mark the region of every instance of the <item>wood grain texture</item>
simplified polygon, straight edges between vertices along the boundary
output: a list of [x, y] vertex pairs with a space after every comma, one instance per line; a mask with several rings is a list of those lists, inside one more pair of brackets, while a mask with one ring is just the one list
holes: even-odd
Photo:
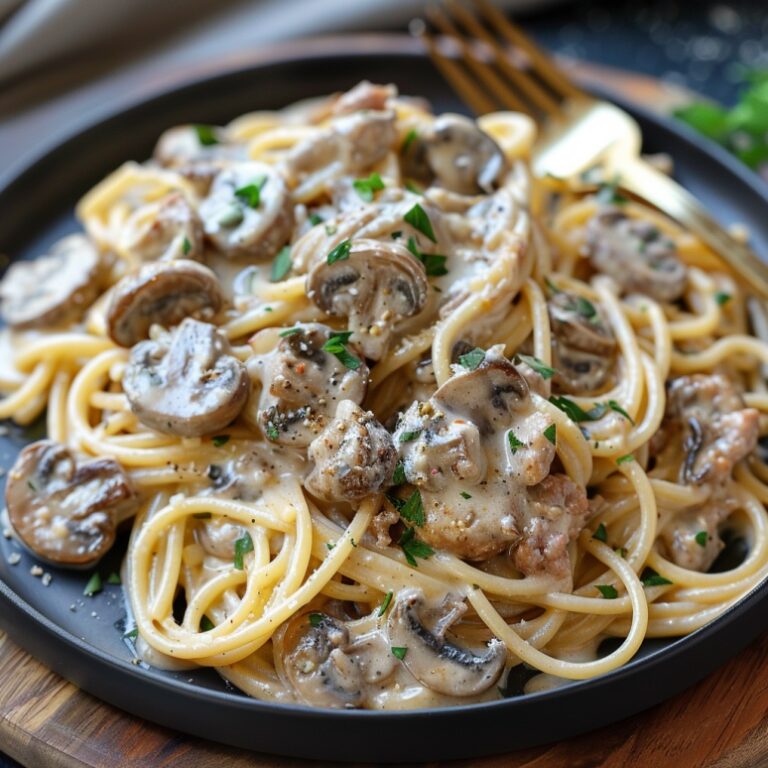
[[[768, 764], [768, 633], [734, 660], [690, 690], [642, 714], [569, 741], [480, 760], [451, 762], [451, 768], [629, 768], [688, 768], [753, 768]], [[259, 755], [183, 735], [130, 716], [82, 692], [42, 666], [4, 636], [0, 634], [0, 748], [30, 768], [218, 768], [310, 768], [326, 764]]]

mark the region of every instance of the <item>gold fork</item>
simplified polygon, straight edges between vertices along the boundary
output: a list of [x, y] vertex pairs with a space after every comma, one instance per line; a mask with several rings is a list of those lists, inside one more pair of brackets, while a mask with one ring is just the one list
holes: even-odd
[[[442, 0], [442, 6], [432, 5], [425, 10], [427, 18], [442, 36], [440, 40], [425, 26], [418, 30], [434, 63], [465, 103], [478, 115], [502, 109], [526, 112], [537, 122], [541, 133], [533, 157], [533, 172], [540, 178], [551, 177], [575, 191], [590, 191], [595, 185], [584, 181], [598, 167], [603, 179], [617, 179], [620, 189], [656, 207], [702, 240], [742, 277], [752, 290], [768, 299], [768, 268], [747, 245], [737, 240], [712, 218], [695, 197], [665, 174], [641, 159], [641, 133], [638, 125], [630, 115], [611, 103], [595, 99], [575, 85], [551, 59], [487, 0], [468, 0], [474, 12], [458, 0]], [[446, 52], [444, 42], [452, 45], [454, 51]]]

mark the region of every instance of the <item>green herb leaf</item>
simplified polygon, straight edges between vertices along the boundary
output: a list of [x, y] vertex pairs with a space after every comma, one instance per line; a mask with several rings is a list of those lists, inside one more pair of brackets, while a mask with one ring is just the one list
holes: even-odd
[[404, 659], [407, 653], [407, 647], [392, 646], [391, 649], [392, 655], [396, 657], [397, 659], [402, 660]]
[[388, 591], [379, 609], [377, 614], [379, 617], [383, 616], [386, 612], [390, 604], [393, 597], [393, 591]]
[[715, 295], [715, 300], [719, 306], [723, 306], [731, 300], [732, 296], [729, 294], [722, 292], [717, 292]]
[[625, 418], [634, 426], [635, 422], [625, 409], [620, 406], [619, 403], [614, 400], [609, 400], [607, 403], [608, 407], [615, 412], [619, 413], [621, 415]]
[[596, 196], [598, 203], [605, 204], [622, 205], [627, 202], [627, 198], [622, 195], [618, 192], [618, 178], [611, 182], [600, 183]]
[[464, 354], [459, 356], [459, 363], [465, 368], [471, 371], [476, 370], [485, 358], [485, 351], [477, 346], [476, 348]]
[[414, 440], [421, 434], [422, 430], [418, 428], [418, 430], [408, 431], [402, 432], [399, 438], [399, 442], [402, 443], [410, 442]]
[[708, 540], [708, 535], [706, 531], [703, 530], [696, 533], [695, 538], [696, 543], [703, 548], [706, 547]]
[[654, 570], [648, 567], [644, 569], [640, 578], [641, 582], [644, 586], [652, 586], [671, 585], [673, 582], [660, 575]]
[[628, 552], [627, 548], [623, 547], [615, 547], [614, 550], [620, 557], [625, 558], [627, 557]]
[[405, 188], [409, 191], [415, 194], [419, 195], [423, 195], [423, 189], [411, 179], [406, 179], [404, 183]]
[[618, 591], [614, 586], [610, 585], [595, 585], [600, 592], [603, 598], [608, 599], [614, 599], [618, 597]]
[[235, 190], [234, 195], [251, 208], [258, 208], [260, 204], [260, 193], [267, 181], [267, 175], [260, 175], [249, 184], [240, 188]]
[[294, 327], [292, 328], [286, 329], [280, 332], [279, 335], [282, 339], [283, 338], [302, 332], [302, 329], [298, 327]]
[[408, 237], [407, 247], [410, 252], [420, 261], [424, 264], [427, 276], [442, 276], [448, 273], [448, 269], [444, 266], [447, 260], [446, 256], [435, 254], [430, 254], [423, 252], [419, 249], [415, 237]]
[[400, 516], [404, 519], [419, 527], [424, 526], [425, 520], [422, 500], [420, 491], [416, 488], [399, 510]]
[[315, 213], [309, 215], [308, 219], [311, 225], [315, 226], [323, 222], [325, 220], [321, 216]]
[[556, 370], [552, 368], [536, 357], [524, 354], [516, 354], [514, 358], [525, 363], [537, 373], [542, 376], [545, 380], [552, 378], [556, 374]]
[[200, 632], [207, 632], [213, 630], [215, 626], [211, 620], [205, 615], [203, 615], [200, 621]]
[[277, 428], [271, 421], [267, 426], [266, 431], [266, 435], [268, 439], [272, 441], [276, 441], [279, 437], [279, 433]]
[[278, 253], [272, 263], [270, 278], [271, 282], [278, 282], [284, 279], [290, 271], [292, 267], [291, 250], [289, 246], [284, 246]]
[[512, 454], [515, 454], [519, 448], [524, 447], [526, 444], [519, 440], [511, 429], [507, 432], [508, 443]]
[[417, 137], [418, 135], [416, 130], [412, 128], [407, 133], [401, 145], [401, 153], [405, 153], [408, 149], [412, 143]]
[[230, 439], [229, 435], [223, 434], [225, 435], [217, 435], [212, 438], [212, 444], [216, 447], [220, 447], [226, 444]]
[[111, 572], [107, 579], [107, 583], [111, 585], [121, 585], [122, 583], [120, 576], [117, 572]]
[[98, 572], [94, 572], [87, 583], [83, 591], [83, 595], [90, 597], [102, 591], [102, 581]]
[[353, 181], [353, 187], [357, 193], [364, 201], [369, 202], [373, 201], [374, 192], [382, 190], [386, 187], [379, 173], [372, 172], [369, 177], [361, 179], [357, 179]]
[[407, 527], [401, 536], [398, 542], [404, 553], [407, 562], [414, 567], [419, 567], [416, 558], [427, 559], [434, 554], [434, 550], [427, 544], [416, 537], [414, 528]]
[[394, 486], [402, 485], [406, 482], [406, 478], [403, 461], [399, 460], [397, 464], [393, 475], [391, 484]]
[[581, 296], [575, 296], [573, 302], [572, 309], [585, 319], [591, 322], [599, 319], [597, 311], [594, 305], [587, 299]]
[[315, 628], [319, 627], [322, 624], [324, 617], [322, 613], [313, 612], [309, 614], [308, 619], [311, 626]]
[[545, 277], [544, 280], [545, 284], [551, 293], [555, 294], [562, 293], [561, 289], [558, 288], [549, 278]]
[[326, 224], [324, 228], [327, 235], [330, 236], [336, 234], [337, 230], [338, 229], [336, 225], [330, 224]]
[[191, 244], [188, 238], [184, 236], [182, 244], [182, 252], [184, 256], [188, 255], [191, 250]]
[[138, 636], [138, 630], [139, 629], [135, 628], [130, 631], [125, 633], [122, 637], [126, 639], [135, 640]]
[[461, 491], [460, 493], [461, 497], [467, 500], [472, 498], [471, 494], [467, 493], [469, 492]]
[[192, 126], [196, 133], [199, 143], [203, 146], [212, 146], [220, 143], [216, 135], [216, 129], [214, 126], [202, 124], [195, 124]]
[[557, 426], [555, 423], [551, 423], [543, 432], [544, 436], [551, 444], [556, 445], [557, 433]]
[[630, 462], [634, 461], [634, 456], [631, 454], [627, 454], [616, 459], [616, 464], [619, 465]]
[[347, 350], [346, 345], [352, 333], [350, 330], [345, 332], [339, 332], [332, 334], [322, 347], [323, 350], [332, 354], [346, 367], [351, 370], [356, 370], [362, 365], [361, 360], [356, 357]]
[[242, 537], [238, 538], [235, 542], [234, 551], [234, 566], [236, 570], [244, 570], [244, 555], [249, 552], [253, 551], [253, 542], [249, 533], [245, 532]]
[[336, 543], [326, 542], [326, 546], [329, 551], [332, 551], [334, 548]]
[[424, 235], [433, 242], [437, 243], [430, 219], [420, 204], [416, 203], [404, 216], [404, 220]]
[[597, 409], [589, 412], [585, 411], [577, 404], [568, 398], [563, 396], [552, 396], [549, 401], [563, 412], [573, 421], [577, 423], [588, 421], [593, 421], [601, 417], [605, 411], [605, 406], [601, 406], [601, 409]]
[[327, 262], [329, 265], [339, 261], [349, 259], [352, 244], [350, 239], [345, 239], [334, 248], [332, 250], [327, 257]]
[[605, 543], [607, 542], [607, 530], [603, 522], [601, 522], [593, 534], [592, 538]]

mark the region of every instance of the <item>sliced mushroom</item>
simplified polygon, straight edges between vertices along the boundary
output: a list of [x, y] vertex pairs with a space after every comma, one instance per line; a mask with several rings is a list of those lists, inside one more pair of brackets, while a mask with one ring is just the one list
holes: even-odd
[[357, 708], [364, 703], [364, 681], [361, 668], [355, 656], [344, 652], [350, 646], [350, 633], [344, 623], [324, 613], [303, 613], [289, 622], [280, 638], [276, 666], [299, 697], [307, 704], [332, 708]]
[[391, 646], [407, 649], [403, 658], [403, 663], [419, 682], [433, 690], [451, 696], [464, 697], [478, 694], [486, 690], [498, 680], [505, 666], [507, 654], [505, 645], [494, 637], [483, 649], [476, 650], [465, 648], [447, 638], [447, 631], [467, 609], [464, 602], [450, 596], [438, 605], [428, 603], [420, 589], [407, 589], [398, 594], [386, 625]]
[[576, 295], [560, 290], [548, 300], [548, 311], [552, 333], [553, 368], [557, 371], [553, 381], [556, 391], [564, 393], [589, 393], [600, 389], [609, 379], [614, 365], [617, 346], [615, 338], [601, 306]]
[[148, 337], [151, 325], [160, 325], [168, 329], [188, 317], [195, 316], [208, 319], [217, 313], [222, 306], [223, 298], [218, 279], [210, 269], [193, 261], [178, 260], [167, 262], [158, 262], [145, 265], [135, 274], [126, 276], [115, 286], [106, 317], [109, 335], [118, 344], [129, 347]]
[[671, 302], [681, 297], [687, 285], [687, 268], [679, 259], [674, 242], [663, 236], [661, 232], [649, 222], [630, 218], [619, 207], [607, 206], [600, 209], [588, 224], [586, 250], [595, 269], [611, 277], [626, 291], [636, 291], [662, 302]]
[[104, 266], [98, 251], [85, 235], [75, 234], [59, 240], [51, 249], [48, 255], [41, 256], [32, 261], [23, 261], [12, 263], [0, 285], [0, 300], [2, 304], [2, 316], [8, 324], [18, 329], [48, 327], [78, 320], [100, 292], [102, 274]]
[[[369, 373], [367, 365], [363, 362], [355, 369], [349, 368], [333, 354], [322, 348], [335, 333], [330, 327], [315, 323], [298, 325], [284, 334], [272, 351], [267, 354], [254, 356], [248, 363], [249, 373], [262, 382], [262, 391], [258, 406], [258, 423], [269, 441], [305, 448], [325, 427], [334, 416], [340, 403], [346, 399], [359, 404], [365, 396]], [[350, 355], [359, 355], [354, 345], [348, 345]], [[273, 328], [261, 333], [273, 333]]]
[[204, 254], [203, 234], [201, 222], [193, 208], [182, 194], [174, 192], [158, 201], [143, 206], [134, 213], [127, 224], [130, 234], [126, 246], [131, 255], [142, 261], [152, 261], [178, 259], [201, 260]]
[[114, 542], [117, 524], [132, 512], [138, 500], [126, 474], [116, 461], [109, 459], [90, 459], [77, 455], [62, 444], [49, 440], [43, 440], [24, 447], [8, 475], [6, 501], [10, 523], [24, 544], [39, 557], [56, 565], [82, 567], [95, 564], [111, 547]]
[[659, 454], [666, 450], [677, 452], [682, 442], [685, 458], [679, 472], [681, 482], [694, 484], [721, 483], [731, 476], [734, 466], [755, 449], [759, 432], [759, 412], [746, 406], [743, 399], [729, 379], [722, 375], [695, 374], [674, 379], [667, 384], [667, 401], [663, 426], [652, 441], [652, 452]]
[[404, 175], [425, 184], [435, 181], [444, 188], [463, 195], [472, 195], [484, 192], [490, 194], [500, 183], [508, 168], [503, 152], [494, 140], [478, 126], [475, 121], [457, 114], [446, 113], [436, 118], [430, 126], [417, 133], [414, 139], [407, 143], [403, 157]]
[[348, 257], [330, 264], [325, 258], [313, 267], [307, 278], [307, 295], [321, 309], [331, 315], [347, 317], [349, 330], [353, 331], [352, 339], [369, 359], [379, 360], [385, 353], [397, 324], [400, 320], [418, 314], [426, 302], [428, 285], [423, 264], [414, 258], [406, 248], [395, 242], [389, 243], [366, 239], [352, 241]]
[[221, 252], [230, 257], [247, 257], [260, 260], [271, 259], [291, 239], [294, 223], [294, 210], [292, 201], [282, 177], [274, 166], [257, 162], [239, 162], [230, 165], [219, 173], [214, 180], [209, 194], [202, 202], [199, 209], [206, 235]]
[[320, 498], [330, 501], [355, 501], [380, 491], [390, 483], [395, 467], [397, 456], [390, 433], [376, 420], [372, 412], [365, 412], [351, 400], [345, 400], [340, 403], [334, 419], [309, 446], [308, 455], [315, 465], [305, 482], [306, 489]]
[[163, 333], [158, 339], [141, 342], [133, 348], [123, 376], [122, 384], [131, 408], [143, 424], [158, 431], [186, 437], [199, 436], [219, 431], [235, 419], [247, 400], [250, 382], [244, 365], [232, 355], [228, 341], [213, 325], [186, 318], [172, 333]]
[[397, 88], [391, 84], [387, 85], [373, 84], [365, 79], [348, 91], [340, 95], [334, 102], [332, 108], [332, 114], [336, 116], [350, 114], [365, 110], [382, 111], [386, 109], [389, 101], [397, 96]]

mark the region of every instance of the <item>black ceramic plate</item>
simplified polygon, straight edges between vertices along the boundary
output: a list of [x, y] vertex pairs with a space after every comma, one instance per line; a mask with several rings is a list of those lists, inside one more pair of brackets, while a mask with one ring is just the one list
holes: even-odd
[[[212, 670], [169, 673], [134, 665], [131, 641], [123, 639], [125, 614], [120, 587], [107, 585], [102, 593], [89, 599], [82, 595], [87, 574], [55, 571], [49, 587], [29, 573], [33, 562], [24, 552], [20, 563], [10, 566], [8, 556], [20, 549], [13, 541], [0, 540], [0, 625], [13, 639], [60, 674], [91, 693], [131, 713], [192, 734], [259, 751], [330, 760], [401, 761], [471, 757], [560, 740], [638, 712], [693, 684], [739, 651], [768, 625], [768, 586], [761, 586], [712, 624], [683, 639], [647, 642], [632, 663], [599, 679], [571, 684], [557, 690], [482, 705], [401, 713], [327, 711], [258, 702], [226, 687]], [[224, 122], [245, 111], [280, 107], [301, 98], [348, 88], [362, 78], [398, 84], [402, 93], [428, 95], [438, 111], [463, 108], [412, 41], [397, 36], [306, 43], [238, 62], [235, 69], [219, 68], [218, 73], [129, 105], [94, 124], [72, 130], [0, 186], [0, 250], [16, 258], [33, 257], [64, 233], [77, 228], [71, 210], [81, 194], [124, 160], [147, 158], [157, 137], [166, 127], [185, 122]], [[762, 184], [717, 147], [702, 144], [683, 128], [624, 105], [642, 125], [647, 151], [666, 151], [674, 158], [677, 177], [707, 205], [723, 223], [743, 222], [750, 228], [757, 251], [768, 257], [768, 208]], [[9, 468], [22, 444], [40, 436], [12, 428], [0, 443], [0, 465]], [[118, 568], [121, 546], [99, 568], [103, 576]]]

